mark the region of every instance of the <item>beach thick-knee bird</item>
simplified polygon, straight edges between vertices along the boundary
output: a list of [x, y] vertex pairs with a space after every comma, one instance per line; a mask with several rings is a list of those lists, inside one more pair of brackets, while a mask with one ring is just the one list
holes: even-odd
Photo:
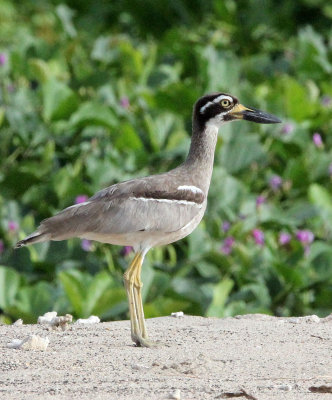
[[35, 232], [17, 243], [16, 247], [52, 240], [57, 241], [77, 237], [112, 244], [133, 247], [135, 255], [124, 275], [124, 282], [128, 297], [131, 326], [131, 336], [136, 345], [149, 347], [154, 344], [149, 340], [145, 324], [141, 292], [141, 270], [144, 258], [149, 249], [155, 246], [166, 245], [181, 239], [190, 234], [200, 222], [205, 212], [213, 166], [215, 149], [219, 127], [228, 121], [243, 120], [269, 124], [282, 122], [274, 116], [258, 110], [241, 105], [236, 97], [223, 93], [216, 93], [203, 96], [194, 105], [192, 121], [192, 136], [190, 150], [184, 163], [169, 172], [131, 180], [116, 184], [102, 190], [85, 202], [68, 207], [54, 216], [43, 221]]

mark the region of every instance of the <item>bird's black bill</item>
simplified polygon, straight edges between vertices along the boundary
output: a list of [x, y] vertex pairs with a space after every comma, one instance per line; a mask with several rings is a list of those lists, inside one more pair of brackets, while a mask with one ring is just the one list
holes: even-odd
[[281, 123], [281, 120], [275, 116], [259, 110], [251, 108], [252, 109], [246, 109], [242, 111], [241, 112], [242, 117], [245, 121], [246, 120], [258, 123], [268, 124]]

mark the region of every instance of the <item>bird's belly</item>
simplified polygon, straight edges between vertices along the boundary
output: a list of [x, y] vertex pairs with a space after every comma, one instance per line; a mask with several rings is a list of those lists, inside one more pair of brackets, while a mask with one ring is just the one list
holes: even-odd
[[144, 231], [132, 232], [117, 234], [108, 233], [88, 232], [81, 236], [81, 238], [98, 241], [103, 243], [107, 243], [115, 245], [127, 246], [131, 246], [135, 248], [141, 247], [148, 248], [161, 245], [166, 245], [179, 240], [187, 236], [195, 229], [200, 222], [204, 214], [206, 207], [202, 207], [199, 213], [186, 225], [180, 229], [172, 232], [152, 231]]

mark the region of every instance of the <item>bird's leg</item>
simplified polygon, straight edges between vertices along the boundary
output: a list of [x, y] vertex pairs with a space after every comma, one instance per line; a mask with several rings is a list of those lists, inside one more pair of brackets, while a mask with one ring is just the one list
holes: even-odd
[[134, 284], [133, 273], [139, 253], [136, 253], [129, 267], [125, 272], [123, 277], [124, 279], [124, 283], [127, 294], [129, 306], [130, 319], [131, 325], [131, 336], [133, 341], [138, 345], [137, 337], [139, 334], [139, 327], [136, 312], [135, 302], [134, 297], [133, 288]]
[[141, 270], [144, 258], [140, 253], [139, 255], [136, 262], [137, 262], [137, 267], [135, 270], [134, 275], [135, 273], [134, 280], [134, 294], [135, 304], [138, 322], [141, 333], [143, 339], [148, 339], [144, 316], [144, 312], [141, 291], [142, 286], [143, 288], [143, 284], [141, 280]]
[[142, 264], [144, 259], [144, 254], [138, 251], [135, 255], [133, 260], [124, 275], [124, 282], [128, 297], [131, 325], [131, 335], [132, 339], [136, 344], [138, 346], [147, 347], [151, 347], [155, 344], [148, 340], [144, 318], [144, 314], [142, 302], [141, 291], [142, 283], [140, 277]]

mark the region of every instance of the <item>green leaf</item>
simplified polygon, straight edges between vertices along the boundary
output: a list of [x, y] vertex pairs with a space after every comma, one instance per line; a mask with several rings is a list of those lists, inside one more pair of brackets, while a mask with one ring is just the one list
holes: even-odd
[[86, 286], [87, 274], [83, 275], [84, 274], [77, 270], [69, 270], [67, 271], [61, 271], [58, 275], [58, 277], [63, 286], [65, 292], [68, 298], [73, 309], [78, 317], [84, 317], [89, 316], [84, 309], [84, 302], [86, 294]]
[[6, 311], [7, 307], [13, 305], [19, 288], [21, 279], [19, 274], [13, 269], [5, 266], [0, 266], [0, 308]]
[[18, 293], [16, 301], [11, 310], [11, 313], [17, 318], [21, 318], [27, 323], [31, 323], [36, 322], [38, 316], [44, 314], [45, 312], [52, 311], [55, 303], [56, 296], [54, 287], [50, 283], [44, 282], [39, 282], [34, 285], [21, 288]]
[[88, 317], [92, 314], [100, 315], [105, 313], [109, 314], [111, 308], [124, 301], [126, 296], [123, 287], [116, 287], [109, 273], [105, 271], [102, 271], [94, 276], [87, 273], [72, 269], [72, 270], [61, 271], [58, 276], [73, 309], [77, 317]]
[[299, 83], [293, 78], [288, 77], [283, 79], [283, 87], [287, 112], [289, 117], [297, 121], [301, 121], [304, 119], [309, 117], [315, 113], [317, 108], [315, 103], [310, 100], [306, 89]]
[[327, 211], [332, 214], [332, 206], [331, 195], [325, 188], [318, 184], [311, 184], [309, 187], [308, 191], [308, 195], [311, 202], [318, 207]]
[[213, 298], [211, 303], [207, 310], [206, 315], [212, 317], [210, 316], [217, 317], [222, 317], [224, 314], [224, 307], [226, 302], [233, 287], [234, 283], [230, 278], [225, 278], [219, 282], [214, 288], [213, 293]]
[[65, 31], [68, 35], [70, 38], [74, 38], [77, 34], [76, 30], [72, 21], [74, 14], [75, 16], [75, 11], [74, 11], [64, 4], [60, 4], [60, 5], [56, 7], [56, 12], [62, 24]]
[[73, 125], [81, 127], [84, 126], [93, 125], [104, 126], [108, 128], [114, 128], [117, 124], [116, 118], [110, 108], [102, 104], [95, 103], [91, 102], [87, 102], [82, 104], [76, 112], [71, 116], [70, 123]]
[[43, 86], [43, 101], [44, 105], [43, 112], [43, 116], [46, 121], [50, 121], [54, 120], [63, 119], [69, 117], [72, 113], [77, 107], [78, 103], [78, 99], [75, 93], [67, 86], [62, 82], [60, 82], [54, 79], [49, 79]]
[[221, 154], [222, 154], [222, 161], [224, 166], [229, 173], [235, 173], [240, 171], [248, 167], [253, 161], [260, 162], [266, 158], [265, 152], [260, 142], [258, 135], [247, 135], [243, 136], [239, 134], [236, 134], [232, 136], [230, 141], [223, 146]]

